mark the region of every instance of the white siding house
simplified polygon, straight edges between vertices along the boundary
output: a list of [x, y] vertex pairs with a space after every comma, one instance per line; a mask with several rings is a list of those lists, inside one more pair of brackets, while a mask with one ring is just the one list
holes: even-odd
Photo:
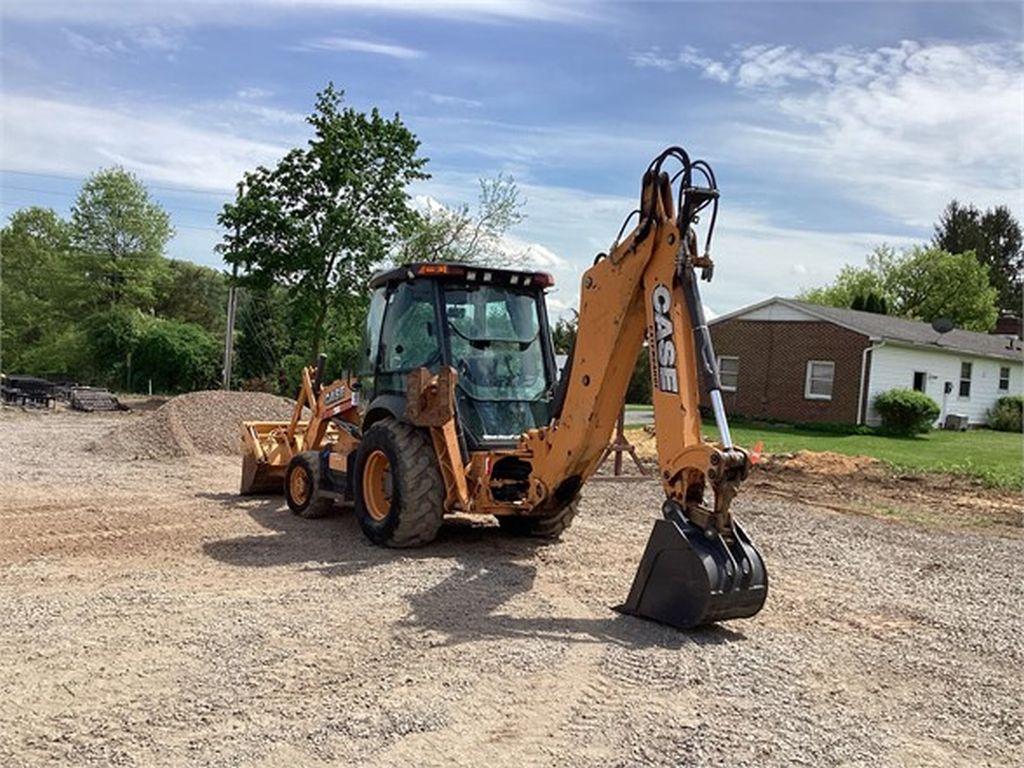
[[[1010, 331], [989, 334], [957, 329], [938, 331], [929, 323], [842, 308], [827, 307], [778, 296], [713, 319], [710, 324], [722, 367], [728, 375], [725, 390], [732, 399], [729, 406], [739, 413], [766, 418], [876, 424], [881, 420], [873, 404], [878, 395], [894, 388], [913, 389], [926, 393], [940, 406], [940, 423], [949, 415], [964, 415], [971, 425], [985, 425], [987, 412], [1000, 397], [1024, 394], [1024, 358], [1019, 321], [1010, 317]], [[814, 382], [814, 371], [820, 371], [829, 381]], [[815, 394], [814, 386], [827, 388], [828, 395]]]
[[[894, 388], [918, 389], [928, 395], [941, 406], [940, 423], [949, 414], [966, 415], [971, 424], [983, 424], [988, 410], [1000, 396], [1023, 393], [1022, 362], [944, 350], [938, 351], [880, 341], [875, 343], [870, 358], [866, 420], [869, 425], [876, 425], [881, 421], [873, 405], [876, 395]], [[961, 380], [961, 373], [969, 372], [969, 377]]]

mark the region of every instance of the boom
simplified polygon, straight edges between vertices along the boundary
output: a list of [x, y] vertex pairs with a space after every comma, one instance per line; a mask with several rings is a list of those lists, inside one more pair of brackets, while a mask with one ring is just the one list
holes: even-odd
[[[549, 426], [526, 433], [519, 448], [531, 457], [533, 502], [539, 506], [564, 504], [596, 470], [622, 405], [636, 356], [645, 338], [648, 344], [660, 478], [666, 495], [663, 524], [674, 526], [693, 552], [684, 553], [707, 564], [710, 595], [725, 594], [727, 606], [702, 605], [700, 621], [756, 614], [765, 598], [766, 578], [761, 558], [730, 514], [730, 504], [749, 468], [748, 453], [733, 445], [721, 399], [718, 370], [699, 295], [696, 269], [709, 279], [714, 266], [708, 253], [718, 206], [718, 192], [712, 170], [702, 161], [694, 162], [677, 146], [659, 154], [643, 176], [639, 221], [627, 237], [600, 256], [582, 278], [578, 335], [570, 360], [561, 410]], [[657, 580], [641, 565], [627, 611], [647, 615], [658, 610], [640, 604], [655, 598], [648, 582]], [[701, 439], [700, 387], [707, 389], [720, 434], [717, 446]], [[652, 570], [674, 536], [664, 525], [654, 530], [646, 557]], [[703, 256], [698, 253], [696, 225], [698, 212], [710, 206], [712, 212]], [[671, 605], [653, 618], [675, 624], [686, 624], [674, 595], [663, 596]], [[662, 166], [671, 157], [682, 163], [678, 196], [673, 195], [672, 180]], [[693, 186], [694, 171], [702, 175], [708, 186]], [[708, 485], [714, 497], [712, 506], [704, 505]]]

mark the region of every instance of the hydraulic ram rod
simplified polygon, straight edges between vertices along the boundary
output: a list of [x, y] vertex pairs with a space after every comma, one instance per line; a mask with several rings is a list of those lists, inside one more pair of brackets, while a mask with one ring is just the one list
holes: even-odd
[[698, 287], [696, 274], [692, 265], [685, 263], [679, 271], [684, 295], [694, 335], [701, 381], [709, 396], [723, 449], [730, 450], [733, 446], [732, 440], [721, 395], [721, 385], [719, 372], [710, 333], [706, 321]]

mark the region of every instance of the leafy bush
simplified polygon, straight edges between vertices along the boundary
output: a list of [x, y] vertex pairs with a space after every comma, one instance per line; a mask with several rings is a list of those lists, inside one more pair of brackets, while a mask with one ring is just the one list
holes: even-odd
[[134, 388], [142, 390], [151, 379], [155, 391], [168, 392], [180, 392], [214, 387], [218, 384], [220, 369], [220, 351], [218, 342], [201, 327], [195, 324], [153, 318], [146, 324], [133, 351], [132, 383]]
[[1024, 432], [1024, 396], [1014, 395], [999, 398], [996, 403], [986, 414], [989, 427], [995, 430], [1011, 432]]
[[939, 405], [925, 394], [913, 390], [903, 389], [892, 389], [877, 396], [874, 402], [875, 406], [881, 417], [883, 430], [890, 433], [900, 435], [913, 435], [929, 431], [940, 413]]

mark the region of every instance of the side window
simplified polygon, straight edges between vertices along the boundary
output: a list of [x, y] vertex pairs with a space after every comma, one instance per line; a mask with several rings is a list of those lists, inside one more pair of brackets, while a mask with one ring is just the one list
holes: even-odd
[[959, 388], [958, 394], [961, 399], [969, 399], [971, 392], [972, 362], [962, 362], [961, 366]]
[[999, 372], [998, 390], [1003, 391], [1008, 391], [1010, 387], [1010, 366], [1001, 366]]
[[915, 371], [913, 374], [913, 383], [912, 387], [914, 391], [925, 392], [926, 388], [927, 372]]
[[734, 356], [720, 356], [718, 361], [720, 378], [723, 391], [733, 392], [736, 391], [738, 383], [739, 357]]
[[373, 291], [362, 335], [359, 375], [364, 376], [372, 376], [375, 371], [382, 324], [386, 302], [385, 288], [381, 287]]
[[834, 377], [834, 361], [808, 361], [806, 370], [805, 387], [805, 398], [816, 400], [831, 400]]
[[382, 372], [405, 373], [422, 366], [435, 366], [440, 360], [439, 330], [436, 325], [435, 300], [435, 288], [430, 280], [401, 284], [389, 295], [381, 334], [380, 349], [380, 368]]

